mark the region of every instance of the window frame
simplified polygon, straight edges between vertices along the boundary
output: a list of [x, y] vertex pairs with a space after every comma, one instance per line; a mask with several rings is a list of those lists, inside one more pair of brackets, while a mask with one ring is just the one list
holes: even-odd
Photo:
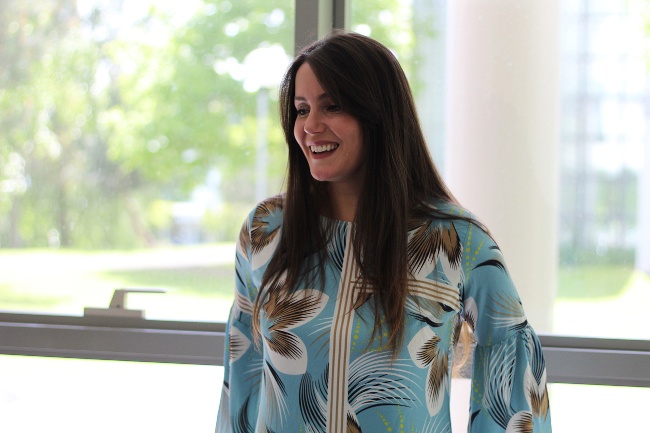
[[[0, 355], [11, 355], [189, 364], [223, 366], [225, 324], [214, 322], [189, 322], [100, 317], [62, 316], [0, 312]], [[650, 340], [639, 340], [584, 338], [541, 334], [540, 338], [547, 361], [549, 382], [560, 383], [650, 387]], [[344, 28], [349, 19], [349, 0], [296, 0], [295, 45], [297, 50], [334, 28]]]
[[[99, 317], [80, 317], [0, 313], [0, 354], [69, 358], [168, 363], [223, 366], [224, 358], [225, 324], [213, 322], [185, 322]], [[572, 337], [540, 334], [540, 339], [546, 359], [549, 382], [556, 383], [587, 384], [641, 387], [650, 387], [650, 341]]]

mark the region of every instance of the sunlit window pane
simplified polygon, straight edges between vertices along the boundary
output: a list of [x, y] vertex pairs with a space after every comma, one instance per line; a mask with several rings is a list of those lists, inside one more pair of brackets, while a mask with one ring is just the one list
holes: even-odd
[[[627, 387], [566, 384], [550, 384], [548, 387], [554, 433], [592, 432], [596, 433], [618, 431], [624, 432], [637, 430], [644, 422], [644, 404], [650, 397], [650, 389]], [[451, 393], [452, 423], [454, 431], [465, 431], [469, 420], [469, 406], [471, 386], [471, 379], [452, 379]]]
[[[554, 330], [562, 334], [623, 338], [650, 338], [650, 328], [642, 319], [644, 306], [650, 299], [650, 266], [647, 242], [642, 239], [642, 233], [648, 233], [649, 213], [650, 185], [646, 179], [650, 171], [647, 100], [648, 96], [648, 56], [644, 49], [648, 16], [640, 13], [643, 2], [612, 1], [604, 2], [588, 1], [562, 7], [562, 116], [561, 151], [562, 155], [560, 221], [560, 278], [555, 307]], [[608, 319], [616, 311], [626, 311], [625, 323], [612, 324]]]
[[637, 431], [645, 422], [645, 404], [650, 398], [650, 388], [642, 388], [565, 384], [550, 384], [549, 389], [549, 395], [554, 433], [569, 433], [581, 431], [588, 432], [605, 432], [618, 431], [622, 432]]
[[223, 367], [190, 365], [161, 364], [115, 361], [80, 360], [13, 356], [0, 356], [0, 405], [2, 412], [0, 419], [0, 432], [33, 432], [48, 431], [72, 433], [153, 432], [162, 433], [171, 432], [213, 433], [223, 380]]
[[285, 165], [285, 150], [278, 121], [277, 85], [293, 51], [294, 2], [285, 0], [257, 1], [249, 0], [227, 1], [207, 0], [171, 1], [47, 1], [35, 2], [5, 1], [0, 12], [0, 254], [3, 270], [0, 277], [0, 310], [81, 314], [84, 306], [107, 307], [113, 289], [127, 287], [167, 289], [167, 295], [131, 295], [132, 308], [145, 308], [149, 317], [188, 320], [222, 320], [232, 297], [234, 242], [244, 218], [260, 198], [279, 192]]

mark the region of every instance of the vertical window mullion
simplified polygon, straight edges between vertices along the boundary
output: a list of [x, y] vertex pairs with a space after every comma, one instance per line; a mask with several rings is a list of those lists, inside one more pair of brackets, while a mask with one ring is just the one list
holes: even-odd
[[350, 15], [349, 0], [296, 0], [295, 5], [295, 15], [296, 19], [295, 26], [295, 52], [297, 53], [305, 46], [330, 32], [333, 28], [347, 28]]

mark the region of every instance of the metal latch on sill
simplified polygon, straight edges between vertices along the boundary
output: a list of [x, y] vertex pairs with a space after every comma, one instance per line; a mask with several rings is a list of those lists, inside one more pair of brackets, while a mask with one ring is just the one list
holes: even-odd
[[98, 308], [84, 307], [84, 317], [88, 317], [90, 316], [130, 318], [137, 318], [144, 319], [144, 310], [140, 310], [128, 309], [126, 306], [126, 298], [127, 293], [166, 293], [166, 291], [162, 289], [149, 289], [127, 288], [121, 288], [114, 291], [112, 298], [110, 302], [109, 308]]

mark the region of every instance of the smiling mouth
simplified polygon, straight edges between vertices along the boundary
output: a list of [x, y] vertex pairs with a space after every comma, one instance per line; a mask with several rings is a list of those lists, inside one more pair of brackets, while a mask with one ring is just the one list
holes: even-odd
[[339, 146], [339, 144], [328, 144], [324, 145], [315, 145], [310, 147], [311, 152], [314, 153], [322, 153], [331, 151], [337, 149]]

